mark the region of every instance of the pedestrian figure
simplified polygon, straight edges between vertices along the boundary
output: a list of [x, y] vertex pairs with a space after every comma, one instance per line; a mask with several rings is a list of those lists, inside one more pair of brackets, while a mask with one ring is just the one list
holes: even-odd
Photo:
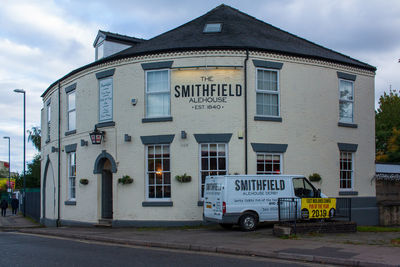
[[12, 213], [14, 215], [16, 215], [18, 210], [19, 204], [19, 200], [17, 199], [15, 194], [14, 193], [11, 201]]
[[4, 199], [3, 199], [0, 204], [1, 209], [1, 213], [4, 218], [6, 215], [6, 211], [8, 207], [8, 204], [6, 200]]

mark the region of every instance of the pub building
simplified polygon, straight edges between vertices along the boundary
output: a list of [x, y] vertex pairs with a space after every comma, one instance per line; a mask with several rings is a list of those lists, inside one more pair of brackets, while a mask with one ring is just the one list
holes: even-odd
[[329, 197], [352, 197], [353, 219], [362, 224], [376, 224], [378, 220], [374, 181], [374, 87], [375, 67], [311, 42], [282, 30], [226, 5], [222, 5], [183, 25], [148, 40], [100, 31], [94, 41], [95, 61], [70, 72], [50, 85], [42, 95], [43, 107], [41, 114], [42, 134], [42, 168], [41, 221], [47, 225], [92, 225], [108, 223], [115, 226], [193, 225], [202, 223], [202, 208], [205, 177], [209, 175], [232, 174], [301, 174], [307, 177], [313, 173], [321, 174], [322, 180], [313, 184]]

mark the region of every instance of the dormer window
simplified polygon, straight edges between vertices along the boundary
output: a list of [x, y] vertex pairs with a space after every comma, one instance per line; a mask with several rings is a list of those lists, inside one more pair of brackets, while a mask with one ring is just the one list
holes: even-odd
[[96, 60], [98, 60], [104, 57], [104, 42], [103, 42], [97, 46], [96, 49]]
[[206, 24], [204, 28], [203, 33], [214, 33], [221, 32], [222, 27], [222, 23], [210, 23]]

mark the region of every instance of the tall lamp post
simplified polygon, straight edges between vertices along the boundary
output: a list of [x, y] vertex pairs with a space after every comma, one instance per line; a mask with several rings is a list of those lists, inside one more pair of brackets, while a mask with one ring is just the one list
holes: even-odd
[[23, 215], [25, 218], [26, 214], [26, 178], [25, 174], [26, 156], [26, 146], [25, 142], [26, 136], [26, 94], [25, 90], [21, 89], [14, 89], [14, 92], [23, 94], [23, 113], [24, 111], [23, 118], [23, 186], [24, 190], [23, 191]]
[[[6, 136], [2, 138], [7, 139], [8, 139], [8, 164], [9, 169], [8, 184], [8, 188], [6, 189], [11, 188], [10, 177], [11, 179], [10, 164], [10, 137]], [[11, 191], [12, 190], [8, 191], [11, 192]]]

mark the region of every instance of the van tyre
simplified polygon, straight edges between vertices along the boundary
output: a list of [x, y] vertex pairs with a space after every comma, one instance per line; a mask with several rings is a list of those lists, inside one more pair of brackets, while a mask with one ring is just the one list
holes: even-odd
[[242, 215], [239, 220], [239, 224], [240, 226], [243, 231], [254, 231], [256, 228], [258, 222], [258, 218], [255, 214], [251, 213], [247, 213], [243, 215]]
[[220, 222], [220, 226], [225, 229], [229, 229], [228, 230], [232, 228], [233, 226], [233, 224], [221, 223]]

